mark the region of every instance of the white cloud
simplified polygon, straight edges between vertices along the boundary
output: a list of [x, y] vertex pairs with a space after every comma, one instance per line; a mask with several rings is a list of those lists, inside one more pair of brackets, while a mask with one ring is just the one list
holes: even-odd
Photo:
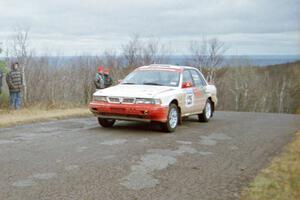
[[[294, 37], [300, 26], [300, 5], [298, 0], [193, 0], [162, 0], [158, 1], [148, 0], [66, 0], [62, 1], [56, 0], [26, 0], [0, 0], [0, 41], [5, 39], [14, 26], [18, 25], [29, 26], [32, 42], [39, 52], [43, 49], [59, 49], [67, 54], [73, 54], [77, 52], [87, 52], [96, 53], [101, 52], [105, 48], [119, 48], [130, 35], [137, 33], [148, 36], [153, 35], [167, 41], [174, 41], [173, 47], [175, 51], [179, 49], [186, 53], [181, 46], [187, 44], [186, 40], [190, 40], [204, 36], [216, 36], [223, 40], [227, 43], [240, 54], [257, 54], [263, 52], [267, 54], [271, 53], [293, 54], [300, 53], [297, 47], [299, 38]], [[273, 35], [278, 35], [275, 41]]]

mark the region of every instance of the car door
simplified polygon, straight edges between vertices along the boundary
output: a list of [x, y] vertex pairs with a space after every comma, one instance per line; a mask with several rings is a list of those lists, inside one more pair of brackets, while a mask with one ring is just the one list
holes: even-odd
[[195, 107], [196, 105], [195, 111], [198, 112], [202, 112], [204, 108], [207, 98], [207, 96], [205, 92], [205, 89], [206, 83], [201, 74], [196, 70], [191, 69], [190, 72], [192, 76], [192, 77], [195, 87], [193, 88], [195, 97]]
[[194, 91], [196, 88], [191, 74], [190, 70], [184, 70], [183, 74], [183, 78], [182, 83], [190, 83], [193, 85], [190, 87], [182, 88], [183, 98], [183, 105], [181, 106], [182, 112], [183, 115], [187, 115], [193, 113], [195, 113], [196, 106], [195, 103], [195, 95]]

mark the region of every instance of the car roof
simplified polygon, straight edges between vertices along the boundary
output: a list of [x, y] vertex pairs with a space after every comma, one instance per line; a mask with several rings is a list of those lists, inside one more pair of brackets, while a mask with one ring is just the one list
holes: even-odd
[[195, 67], [185, 66], [172, 65], [166, 64], [150, 64], [152, 65], [144, 66], [137, 68], [137, 70], [155, 70], [155, 69], [159, 70], [163, 70], [178, 71], [182, 72], [185, 69], [196, 69]]

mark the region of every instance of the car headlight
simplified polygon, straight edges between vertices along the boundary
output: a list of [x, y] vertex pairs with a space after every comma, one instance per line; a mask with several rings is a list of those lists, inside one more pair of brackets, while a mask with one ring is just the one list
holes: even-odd
[[98, 101], [107, 102], [107, 98], [104, 96], [93, 96], [93, 100], [96, 101]]
[[135, 102], [137, 104], [161, 104], [161, 100], [160, 99], [156, 99], [144, 98], [137, 98]]

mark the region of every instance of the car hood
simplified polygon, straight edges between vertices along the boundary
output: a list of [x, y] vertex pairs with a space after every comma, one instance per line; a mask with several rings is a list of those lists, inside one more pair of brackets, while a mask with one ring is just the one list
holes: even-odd
[[119, 84], [119, 85], [104, 89], [98, 91], [94, 93], [94, 95], [101, 96], [123, 97], [130, 97], [149, 98], [153, 98], [158, 96], [159, 94], [177, 89], [173, 87], [161, 86], [141, 85], [127, 85]]

